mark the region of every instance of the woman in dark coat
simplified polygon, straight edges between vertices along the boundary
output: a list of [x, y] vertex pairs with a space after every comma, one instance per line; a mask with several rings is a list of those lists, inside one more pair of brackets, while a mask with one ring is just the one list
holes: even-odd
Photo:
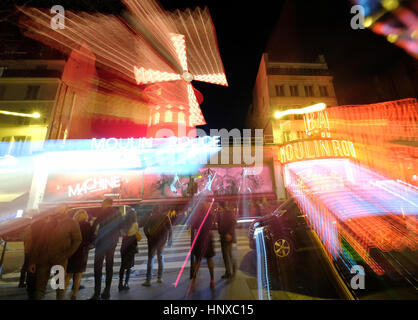
[[192, 271], [192, 288], [194, 288], [195, 284], [196, 277], [198, 272], [201, 260], [203, 257], [207, 259], [208, 268], [210, 273], [210, 287], [213, 291], [214, 287], [214, 264], [212, 259], [215, 254], [213, 239], [211, 230], [215, 222], [215, 218], [212, 210], [208, 213], [207, 217], [203, 224], [203, 221], [210, 207], [209, 202], [205, 202], [195, 213], [192, 219], [191, 227], [195, 234], [195, 236], [200, 228], [200, 231], [195, 240], [194, 245], [192, 249], [192, 254], [194, 257], [194, 267]]
[[69, 258], [67, 268], [67, 272], [65, 282], [65, 288], [67, 288], [69, 281], [74, 275], [73, 292], [71, 299], [75, 301], [79, 289], [82, 275], [86, 268], [87, 264], [89, 247], [93, 240], [94, 235], [94, 231], [92, 227], [88, 221], [87, 223], [88, 216], [87, 212], [81, 209], [76, 212], [73, 219], [79, 222], [80, 229], [82, 236], [82, 242], [76, 252]]
[[[128, 285], [131, 269], [134, 265], [135, 259], [135, 255], [137, 252], [137, 243], [138, 239], [140, 240], [139, 232], [136, 213], [134, 209], [131, 209], [127, 214], [125, 219], [124, 226], [122, 230], [123, 234], [121, 249], [120, 248], [121, 256], [121, 264], [119, 274], [119, 291], [125, 290], [129, 290], [129, 285]], [[126, 273], [125, 284], [124, 281], [124, 273], [126, 269]]]

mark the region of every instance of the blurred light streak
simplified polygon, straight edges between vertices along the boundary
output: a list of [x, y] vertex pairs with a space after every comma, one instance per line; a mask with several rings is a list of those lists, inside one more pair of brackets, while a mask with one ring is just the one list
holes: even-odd
[[190, 249], [182, 266], [178, 275], [174, 286], [177, 287], [179, 281], [186, 264], [190, 256], [194, 246], [199, 234], [201, 229], [209, 214], [213, 205], [215, 198], [212, 198], [212, 200], [207, 212], [203, 220], [196, 233], [195, 237], [193, 241]]
[[36, 118], [40, 118], [40, 114], [38, 112], [30, 113], [32, 114], [25, 113], [13, 112], [4, 110], [0, 110], [0, 114], [8, 115], [13, 116], [25, 117]]
[[248, 223], [253, 221], [257, 218], [253, 218], [251, 219], [240, 219], [236, 222], [239, 223]]
[[406, 51], [413, 57], [418, 58], [418, 44], [413, 35], [418, 28], [418, 19], [416, 13], [416, 1], [400, 0], [351, 0], [352, 3], [362, 5], [365, 11], [364, 27], [371, 29], [375, 33], [386, 37], [388, 41], [395, 44]]
[[15, 218], [19, 218], [22, 217], [24, 210], [20, 209], [18, 210], [17, 210]]
[[[124, 19], [116, 15], [92, 14], [84, 12], [72, 12], [67, 9], [65, 13], [66, 23], [66, 28], [55, 30], [50, 28], [50, 14], [48, 10], [25, 7], [17, 7], [22, 14], [19, 23], [26, 28], [25, 35], [55, 48], [68, 54], [74, 50], [78, 50], [82, 46], [86, 47], [97, 63], [98, 68], [104, 69], [129, 82], [133, 80], [138, 84], [157, 83], [163, 81], [185, 80], [188, 86], [178, 86], [176, 95], [180, 97], [187, 95], [189, 100], [184, 103], [190, 113], [189, 126], [204, 125], [205, 121], [202, 114], [193, 89], [189, 83], [194, 79], [200, 81], [227, 86], [225, 73], [217, 44], [215, 29], [208, 9], [197, 8], [193, 10], [187, 9], [183, 11], [177, 10], [173, 12], [167, 11], [155, 0], [124, 0], [127, 10], [124, 15]], [[86, 57], [90, 55], [80, 50], [81, 54]], [[84, 81], [94, 81], [94, 79], [88, 79]]]
[[289, 109], [284, 111], [278, 111], [274, 113], [274, 118], [279, 119], [282, 117], [293, 114], [303, 114], [321, 111], [325, 109], [326, 108], [326, 104], [322, 103], [318, 103], [318, 104], [313, 105], [302, 108], [293, 109]]
[[382, 274], [386, 272], [370, 255], [370, 248], [377, 248], [383, 252], [398, 251], [408, 248], [415, 251], [418, 246], [418, 211], [417, 207], [418, 193], [416, 189], [387, 178], [359, 165], [350, 162], [349, 166], [351, 174], [347, 172], [347, 160], [331, 159], [327, 160], [315, 160], [288, 164], [285, 169], [286, 181], [286, 186], [294, 197], [331, 256], [335, 259], [344, 253], [340, 245], [339, 236], [345, 238], [367, 264], [378, 274]]
[[[397, 193], [389, 189], [382, 186], [382, 184], [391, 183], [395, 182], [392, 180], [388, 180], [390, 181], [375, 181], [377, 182], [370, 181], [370, 185], [371, 184], [388, 192], [392, 194], [413, 205], [413, 206], [418, 208], [418, 205]], [[403, 211], [404, 210], [401, 210], [402, 214], [404, 214]], [[395, 186], [396, 188], [396, 185]]]
[[265, 300], [265, 298], [271, 301], [270, 288], [269, 278], [268, 271], [268, 262], [265, 241], [264, 227], [259, 227], [254, 230], [254, 237], [256, 241], [257, 267], [258, 296], [259, 300]]
[[212, 143], [199, 142], [195, 143], [196, 139], [188, 140], [173, 140], [169, 138], [165, 139], [152, 139], [153, 146], [128, 144], [134, 140], [126, 139], [119, 139], [118, 148], [114, 145], [107, 149], [105, 144], [102, 145], [96, 144], [97, 148], [93, 148], [94, 139], [59, 141], [61, 140], [38, 142], [43, 144], [43, 152], [38, 152], [32, 156], [20, 157], [5, 156], [0, 163], [0, 169], [8, 171], [16, 170], [20, 162], [20, 159], [29, 159], [42, 156], [42, 165], [50, 171], [94, 170], [147, 168], [151, 172], [157, 172], [161, 173], [178, 172], [184, 174], [193, 173], [205, 164], [199, 160], [196, 156], [204, 154], [210, 155], [220, 150], [220, 147]]

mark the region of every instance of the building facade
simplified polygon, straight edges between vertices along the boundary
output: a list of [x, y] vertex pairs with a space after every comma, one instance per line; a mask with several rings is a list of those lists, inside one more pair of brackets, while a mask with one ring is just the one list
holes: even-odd
[[290, 115], [276, 120], [273, 116], [275, 112], [301, 108], [318, 103], [324, 103], [328, 106], [336, 106], [338, 103], [333, 84], [333, 78], [329, 71], [324, 56], [320, 55], [317, 60], [292, 62], [269, 61], [268, 54], [264, 53], [262, 56], [253, 92], [253, 102], [249, 110], [247, 117], [247, 127], [255, 129], [264, 129], [264, 133], [266, 138], [280, 144], [299, 139], [303, 139], [306, 133], [302, 115]]
[[[8, 143], [2, 144], [1, 155], [9, 154], [18, 156], [25, 152], [34, 150], [26, 150], [31, 147], [30, 141], [43, 141], [46, 137], [48, 125], [51, 113], [61, 81], [61, 75], [65, 64], [65, 60], [0, 60], [0, 110], [4, 113], [0, 113], [0, 141]], [[31, 115], [38, 113], [39, 117], [18, 116], [7, 112], [13, 112], [25, 115]]]

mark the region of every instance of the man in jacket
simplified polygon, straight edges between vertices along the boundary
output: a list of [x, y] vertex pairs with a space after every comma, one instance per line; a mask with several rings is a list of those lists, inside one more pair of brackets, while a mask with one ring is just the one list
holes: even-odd
[[[39, 221], [31, 227], [31, 246], [29, 256], [29, 271], [36, 272], [36, 279], [34, 299], [38, 300], [43, 300], [50, 275], [50, 271], [53, 266], [58, 265], [62, 266], [65, 272], [69, 256], [70, 258], [81, 244], [82, 238], [79, 226], [76, 222], [67, 215], [68, 208], [66, 204], [61, 204], [56, 210], [54, 215], [50, 216], [48, 220]], [[56, 294], [57, 300], [64, 300], [64, 289], [57, 289]]]
[[172, 246], [172, 226], [171, 221], [168, 215], [168, 209], [162, 206], [153, 210], [140, 224], [144, 228], [144, 232], [147, 237], [148, 243], [148, 256], [146, 280], [142, 285], [145, 286], [150, 286], [151, 282], [153, 266], [155, 254], [157, 254], [158, 264], [158, 277], [157, 282], [162, 283], [163, 263], [163, 250], [168, 240], [168, 246]]
[[235, 235], [235, 229], [237, 221], [234, 213], [231, 207], [226, 203], [220, 203], [217, 214], [217, 218], [218, 230], [220, 236], [221, 246], [222, 253], [226, 271], [222, 278], [227, 279], [231, 278], [235, 275], [236, 267], [236, 263], [233, 256], [232, 251], [233, 243], [236, 238]]
[[[110, 298], [110, 291], [113, 274], [114, 254], [120, 236], [122, 217], [118, 209], [113, 207], [113, 201], [110, 197], [103, 200], [101, 209], [98, 211], [98, 215], [93, 225], [93, 230], [96, 230], [95, 247], [94, 273], [95, 285], [94, 294], [91, 299], [93, 300], [102, 299], [106, 300]], [[106, 278], [105, 289], [100, 296], [101, 287], [103, 263], [106, 259]]]

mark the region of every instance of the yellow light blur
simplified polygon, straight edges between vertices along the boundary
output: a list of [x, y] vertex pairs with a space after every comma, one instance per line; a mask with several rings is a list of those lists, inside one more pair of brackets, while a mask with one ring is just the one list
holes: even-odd
[[41, 115], [37, 112], [31, 113], [33, 114], [21, 113], [8, 111], [4, 110], [0, 110], [0, 114], [15, 116], [26, 117], [36, 118], [40, 118]]
[[398, 35], [394, 34], [390, 34], [387, 36], [387, 40], [392, 43], [396, 42], [398, 38]]
[[274, 113], [274, 117], [275, 119], [279, 119], [287, 115], [294, 114], [304, 114], [308, 113], [321, 111], [325, 109], [326, 108], [326, 104], [324, 103], [319, 103], [317, 104], [298, 109], [290, 109], [283, 111], [277, 111]]
[[381, 4], [387, 11], [391, 11], [396, 9], [399, 5], [399, 1], [397, 0], [382, 0]]
[[368, 28], [373, 24], [373, 18], [369, 16], [370, 17], [366, 17], [364, 20], [364, 25], [367, 29]]

